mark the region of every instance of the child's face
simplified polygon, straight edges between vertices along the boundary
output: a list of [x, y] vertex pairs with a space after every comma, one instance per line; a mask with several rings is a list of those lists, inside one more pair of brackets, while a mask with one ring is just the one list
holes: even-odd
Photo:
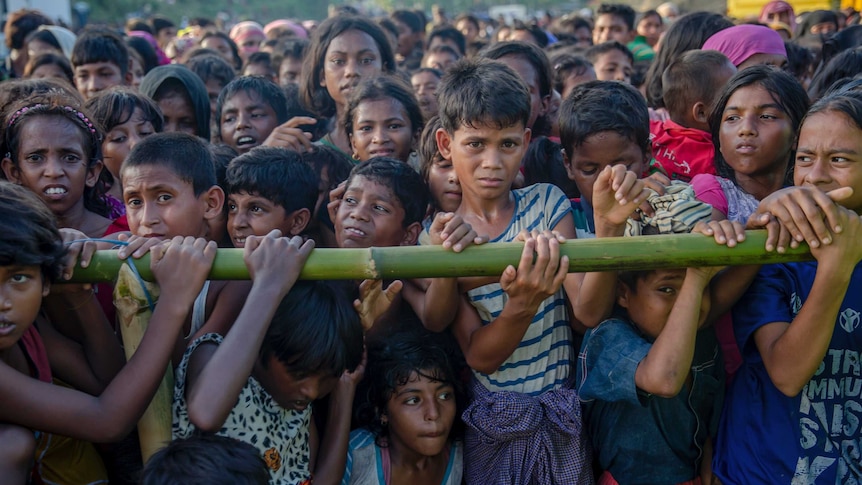
[[529, 89], [531, 108], [530, 116], [527, 124], [527, 128], [532, 128], [536, 120], [547, 112], [550, 95], [543, 97], [540, 91], [540, 78], [538, 73], [531, 63], [521, 55], [508, 55], [500, 58], [499, 61], [504, 63], [516, 72]]
[[614, 40], [624, 44], [624, 45], [634, 40], [635, 31], [629, 29], [625, 21], [622, 17], [611, 14], [602, 14], [597, 17], [593, 30], [593, 42], [595, 45]]
[[415, 244], [415, 234], [403, 227], [405, 212], [400, 201], [388, 187], [363, 176], [355, 176], [348, 187], [338, 208], [337, 216], [334, 223], [337, 243], [339, 248], [349, 248], [386, 247]]
[[201, 47], [211, 49], [219, 53], [231, 66], [235, 66], [235, 59], [230, 44], [223, 38], [216, 36], [212, 36], [205, 39], [201, 43]]
[[593, 185], [599, 173], [607, 166], [622, 164], [640, 177], [643, 173], [649, 156], [633, 141], [614, 131], [601, 131], [588, 136], [580, 146], [564, 149], [564, 162], [569, 178], [575, 182], [583, 198], [592, 205], [593, 196]]
[[427, 55], [422, 63], [422, 67], [427, 68], [432, 68], [444, 71], [450, 66], [456, 63], [458, 61], [458, 57], [449, 52], [434, 52]]
[[[654, 339], [661, 333], [667, 322], [685, 278], [686, 269], [661, 269], [650, 272], [636, 281], [636, 290], [632, 291], [623, 282], [619, 286], [618, 304], [626, 309], [630, 320], [644, 333]], [[709, 286], [705, 286], [703, 293], [698, 322], [698, 328], [703, 325], [710, 308]]]
[[216, 186], [196, 197], [191, 183], [181, 180], [170, 168], [159, 165], [143, 165], [127, 168], [122, 171], [123, 199], [126, 206], [128, 223], [131, 231], [134, 235], [167, 239], [177, 236], [205, 237], [208, 233], [207, 221], [220, 213], [223, 199], [223, 193], [221, 201], [211, 200], [212, 191], [222, 192]]
[[154, 128], [151, 122], [147, 119], [140, 108], [135, 108], [132, 114], [126, 122], [112, 128], [106, 135], [102, 147], [104, 162], [105, 166], [116, 179], [119, 175], [120, 167], [134, 146], [144, 138], [154, 133]]
[[232, 147], [241, 153], [246, 153], [256, 146], [260, 146], [278, 125], [277, 115], [272, 107], [263, 100], [261, 96], [241, 90], [226, 100], [222, 106], [220, 133], [223, 142]]
[[596, 72], [593, 67], [588, 66], [581, 71], [571, 70], [563, 81], [563, 91], [561, 94], [562, 99], [566, 99], [573, 90], [579, 85], [591, 81], [596, 80], [597, 78]]
[[358, 159], [364, 161], [371, 158], [385, 156], [403, 161], [407, 160], [416, 138], [409, 116], [401, 103], [393, 98], [364, 101], [359, 104], [353, 114], [353, 131], [350, 135], [351, 144], [354, 152]]
[[130, 57], [131, 86], [137, 90], [139, 87], [142, 80], [145, 75], [144, 68], [138, 60]]
[[594, 65], [595, 72], [597, 80], [608, 81], [618, 81], [630, 84], [633, 67], [631, 62], [627, 55], [617, 49], [613, 49], [598, 56]]
[[7, 179], [26, 187], [38, 195], [54, 214], [61, 217], [75, 210], [82, 209], [85, 189], [96, 184], [102, 169], [101, 161], [89, 163], [89, 156], [85, 149], [84, 132], [74, 122], [62, 116], [34, 116], [33, 118], [22, 120], [18, 133], [19, 145], [16, 157], [17, 165], [8, 158], [3, 159], [3, 168]]
[[258, 236], [264, 236], [275, 229], [279, 229], [285, 237], [295, 235], [293, 229], [289, 223], [289, 216], [284, 207], [260, 195], [240, 191], [230, 194], [227, 199], [228, 216], [227, 223], [228, 231], [234, 247], [240, 248], [244, 247], [246, 238], [251, 235]]
[[43, 279], [40, 266], [27, 266], [1, 265], [0, 270], [0, 354], [13, 347], [32, 324], [38, 315], [43, 297], [47, 296], [50, 287]]
[[164, 119], [164, 123], [163, 132], [179, 132], [194, 135], [199, 135], [197, 132], [197, 121], [194, 109], [188, 95], [173, 92], [157, 100], [157, 103], [162, 112]]
[[432, 163], [428, 173], [428, 181], [429, 189], [439, 209], [444, 212], [455, 212], [460, 205], [462, 197], [462, 192], [458, 179], [451, 161], [444, 159]]
[[79, 65], [74, 67], [75, 84], [78, 90], [85, 99], [89, 99], [100, 91], [107, 89], [114, 86], [124, 85], [126, 81], [119, 66], [111, 62], [97, 62]]
[[302, 67], [302, 61], [303, 60], [291, 57], [286, 57], [279, 67], [279, 85], [286, 86], [289, 84], [295, 84], [299, 83]]
[[423, 116], [426, 120], [438, 113], [438, 106], [436, 96], [436, 91], [440, 80], [437, 76], [430, 72], [420, 72], [412, 76], [411, 83], [420, 106]]
[[43, 64], [32, 71], [30, 78], [33, 79], [43, 79], [47, 78], [58, 79], [63, 79], [68, 83], [66, 75], [62, 68], [56, 64], [50, 63], [48, 64]]
[[264, 35], [261, 33], [254, 33], [249, 35], [237, 45], [240, 57], [245, 61], [251, 54], [259, 51], [261, 43], [266, 40]]
[[260, 76], [265, 78], [274, 82], [276, 81], [276, 74], [270, 65], [266, 63], [260, 62], [255, 62], [257, 63], [247, 64], [242, 73], [243, 76]]
[[210, 79], [205, 82], [206, 88], [211, 110], [211, 119], [214, 120], [216, 119], [216, 113], [217, 103], [218, 97], [220, 93], [224, 86], [221, 82], [215, 79]]
[[451, 135], [443, 129], [437, 130], [437, 140], [441, 155], [452, 162], [464, 196], [479, 200], [495, 200], [508, 199], [512, 184], [519, 172], [522, 158], [529, 143], [531, 132], [520, 123], [499, 129], [495, 126], [477, 123], [474, 127], [463, 125], [456, 129]]
[[644, 36], [650, 46], [655, 46], [658, 42], [660, 36], [664, 29], [664, 26], [661, 17], [657, 15], [650, 15], [643, 18], [638, 22], [636, 30], [638, 35]]
[[432, 380], [414, 373], [405, 384], [397, 387], [388, 401], [384, 418], [388, 421], [389, 437], [389, 445], [402, 451], [407, 451], [426, 457], [434, 457], [443, 452], [449, 440], [449, 434], [455, 418], [456, 408], [454, 389], [450, 384]]
[[330, 375], [316, 374], [300, 377], [291, 372], [285, 365], [271, 354], [267, 359], [267, 366], [255, 365], [254, 376], [264, 388], [282, 408], [298, 411], [304, 411], [312, 402], [329, 394], [335, 388], [338, 378]]
[[382, 70], [382, 61], [379, 49], [373, 38], [368, 34], [359, 30], [349, 30], [337, 36], [330, 42], [323, 59], [323, 74], [321, 78], [321, 86], [325, 87], [337, 106], [342, 106], [346, 105], [349, 94], [362, 79], [374, 76]]
[[750, 85], [736, 90], [730, 97], [723, 112], [719, 132], [720, 150], [724, 159], [735, 173], [750, 177], [768, 174], [784, 174], [794, 142], [794, 134], [790, 119], [768, 91], [759, 85]]
[[801, 127], [794, 171], [794, 185], [800, 186], [807, 185], [814, 186], [825, 192], [844, 187], [853, 187], [853, 196], [840, 201], [840, 204], [862, 215], [862, 132], [850, 118], [842, 112], [826, 111], [814, 114], [808, 117]]

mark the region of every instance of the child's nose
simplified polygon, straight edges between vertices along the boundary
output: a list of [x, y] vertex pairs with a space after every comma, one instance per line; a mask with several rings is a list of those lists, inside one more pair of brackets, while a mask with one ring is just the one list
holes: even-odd
[[46, 176], [55, 177], [60, 177], [63, 173], [63, 166], [62, 162], [58, 159], [54, 157], [48, 157], [45, 164], [44, 173]]
[[385, 130], [382, 127], [375, 129], [372, 135], [372, 143], [382, 143], [387, 142], [389, 138]]
[[756, 124], [752, 116], [744, 116], [740, 119], [739, 128], [739, 134], [742, 136], [752, 136], [757, 134]]
[[425, 419], [428, 421], [435, 421], [439, 418], [440, 414], [439, 410], [439, 406], [436, 400], [428, 400], [425, 408]]
[[827, 163], [820, 158], [817, 158], [805, 174], [803, 178], [803, 182], [808, 184], [815, 185], [827, 183], [831, 180], [827, 167]]

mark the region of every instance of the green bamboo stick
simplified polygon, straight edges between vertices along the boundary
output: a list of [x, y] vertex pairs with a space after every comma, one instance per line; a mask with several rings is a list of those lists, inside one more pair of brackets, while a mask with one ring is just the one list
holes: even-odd
[[[571, 240], [561, 245], [561, 253], [570, 257], [569, 272], [633, 270], [719, 265], [766, 264], [809, 260], [813, 259], [806, 245], [783, 253], [765, 251], [766, 231], [749, 231], [744, 242], [733, 248], [717, 244], [713, 239], [699, 234]], [[312, 252], [300, 275], [300, 279], [383, 279], [433, 277], [499, 276], [508, 264], [517, 266], [524, 243], [510, 243], [495, 243], [470, 247], [461, 253], [455, 253], [438, 246], [421, 246], [354, 249], [317, 249]], [[113, 281], [121, 264], [114, 251], [98, 251], [88, 268], [75, 269], [73, 282]], [[209, 278], [215, 280], [237, 280], [250, 278], [240, 249], [219, 249]], [[152, 275], [149, 269], [149, 256], [135, 262], [144, 280], [152, 281]]]

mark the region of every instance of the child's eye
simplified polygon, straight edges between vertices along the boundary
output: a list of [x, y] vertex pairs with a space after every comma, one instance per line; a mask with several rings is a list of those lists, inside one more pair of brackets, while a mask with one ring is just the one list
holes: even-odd
[[350, 205], [355, 205], [357, 202], [355, 198], [353, 197], [344, 197], [342, 201]]
[[43, 157], [41, 155], [35, 154], [30, 154], [24, 159], [28, 162], [35, 163], [42, 161]]
[[831, 162], [834, 163], [845, 163], [849, 161], [850, 160], [844, 157], [836, 156], [831, 158]]
[[234, 122], [236, 118], [233, 116], [226, 116], [221, 120], [225, 123], [232, 123]]
[[64, 158], [67, 162], [71, 163], [75, 163], [81, 161], [81, 157], [77, 155], [71, 154], [67, 154]]
[[739, 119], [739, 116], [737, 115], [727, 115], [724, 120], [725, 121], [735, 121]]
[[812, 159], [811, 158], [810, 156], [804, 155], [798, 155], [795, 160], [797, 164], [798, 163], [803, 164], [810, 163]]
[[228, 212], [232, 213], [237, 211], [237, 205], [232, 203], [228, 203], [227, 206]]
[[14, 283], [20, 284], [25, 283], [31, 279], [31, 276], [26, 274], [18, 273], [20, 274], [15, 274], [9, 279]]
[[111, 140], [110, 141], [114, 143], [122, 143], [126, 141], [127, 139], [127, 137], [123, 135], [118, 135], [118, 136], [111, 138]]
[[345, 61], [342, 59], [336, 58], [334, 58], [330, 60], [331, 63], [337, 65], [343, 65]]
[[404, 125], [402, 124], [394, 123], [389, 125], [389, 129], [392, 130], [397, 130], [401, 129]]
[[671, 294], [675, 293], [675, 289], [671, 287], [661, 287], [657, 289], [659, 292], [670, 295]]
[[145, 137], [153, 134], [155, 132], [151, 131], [139, 131], [139, 133], [138, 133], [140, 137]]
[[777, 119], [777, 116], [776, 116], [772, 114], [765, 113], [761, 115], [761, 118], [770, 120]]
[[125, 205], [128, 207], [136, 207], [142, 204], [140, 199], [133, 199], [135, 198], [126, 200]]
[[374, 62], [375, 60], [375, 58], [371, 57], [366, 57], [361, 60], [361, 63], [366, 64], [370, 64]]
[[482, 147], [482, 143], [477, 141], [475, 141], [467, 143], [467, 146], [473, 149], [479, 149]]
[[263, 208], [259, 207], [261, 206], [253, 205], [254, 206], [250, 207], [250, 212], [255, 213], [259, 213], [263, 212]]
[[406, 399], [405, 399], [404, 403], [410, 405], [415, 405], [419, 403], [419, 398], [414, 396], [415, 397], [410, 397]]
[[517, 146], [517, 145], [515, 142], [511, 141], [506, 141], [502, 143], [503, 148], [513, 148]]
[[358, 133], [359, 132], [368, 132], [372, 130], [372, 127], [370, 126], [361, 126], [357, 128]]
[[438, 399], [446, 401], [447, 400], [449, 400], [453, 398], [453, 393], [450, 391], [443, 391], [438, 395]]
[[255, 112], [257, 113], [252, 113], [252, 118], [261, 118], [266, 116], [266, 113], [264, 112]]
[[166, 194], [162, 194], [158, 196], [157, 201], [162, 202], [166, 202], [172, 199], [172, 198], [170, 195]]
[[377, 211], [386, 213], [390, 213], [390, 211], [388, 208], [381, 205], [375, 205], [374, 208]]

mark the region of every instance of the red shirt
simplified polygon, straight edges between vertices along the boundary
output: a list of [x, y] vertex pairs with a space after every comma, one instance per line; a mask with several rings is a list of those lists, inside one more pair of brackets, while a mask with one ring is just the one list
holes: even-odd
[[696, 174], [715, 174], [714, 159], [714, 148], [710, 134], [701, 130], [684, 127], [670, 120], [664, 121], [658, 121], [650, 120], [650, 127], [653, 156], [672, 180], [680, 180], [688, 183]]

